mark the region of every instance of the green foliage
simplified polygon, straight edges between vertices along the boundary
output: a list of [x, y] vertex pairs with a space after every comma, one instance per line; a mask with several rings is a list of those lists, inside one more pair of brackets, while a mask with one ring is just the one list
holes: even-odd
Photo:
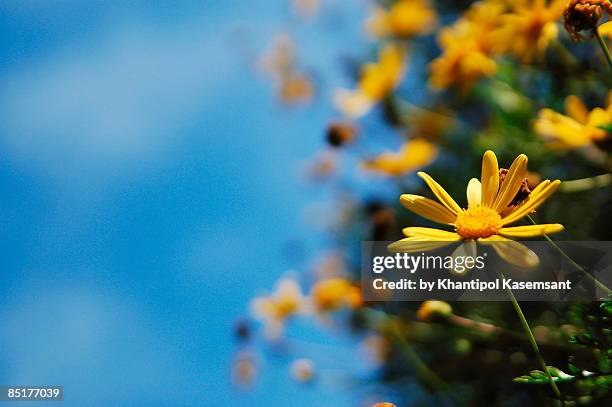
[[[524, 375], [516, 378], [512, 380], [517, 383], [538, 384], [545, 384], [549, 383], [549, 379], [545, 372], [538, 370], [532, 370], [528, 375]], [[573, 381], [576, 377], [568, 374], [557, 368], [553, 366], [547, 366], [548, 372], [552, 378], [553, 381], [558, 382], [566, 382]]]

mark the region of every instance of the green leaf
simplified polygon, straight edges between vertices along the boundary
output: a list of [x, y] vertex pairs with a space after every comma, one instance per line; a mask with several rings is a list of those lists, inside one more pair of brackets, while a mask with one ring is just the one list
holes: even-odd
[[[550, 382], [547, 376], [543, 371], [539, 370], [532, 370], [529, 374], [514, 378], [513, 381], [518, 383], [539, 384], [546, 384]], [[554, 382], [567, 382], [571, 381], [575, 379], [575, 375], [570, 375], [557, 368], [553, 366], [548, 366], [547, 369]]]
[[607, 124], [598, 126], [597, 127], [606, 131], [609, 133], [612, 133], [612, 123]]

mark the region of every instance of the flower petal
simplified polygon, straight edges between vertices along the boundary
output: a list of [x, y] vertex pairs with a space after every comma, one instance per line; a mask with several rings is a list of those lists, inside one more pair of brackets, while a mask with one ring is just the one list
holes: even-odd
[[[545, 202], [548, 197], [554, 193], [561, 183], [558, 179], [550, 183], [545, 181], [539, 185], [531, 193], [527, 199], [502, 219], [502, 225], [508, 225], [520, 219], [534, 211], [538, 207]], [[539, 187], [544, 184], [542, 188]]]
[[453, 224], [456, 220], [456, 215], [444, 206], [439, 203], [427, 198], [418, 195], [404, 194], [400, 198], [400, 203], [409, 210], [427, 219], [443, 224]]
[[444, 206], [445, 206], [452, 212], [456, 214], [462, 212], [462, 209], [446, 191], [432, 178], [427, 174], [423, 172], [418, 172], [418, 174], [428, 185], [432, 191]]
[[333, 98], [335, 106], [347, 116], [353, 118], [357, 118], [363, 116], [371, 109], [374, 104], [372, 100], [360, 91], [356, 91], [343, 89], [338, 89], [335, 93]]
[[501, 228], [499, 232], [500, 235], [504, 236], [522, 238], [541, 236], [548, 234], [556, 233], [561, 231], [565, 228], [560, 224], [541, 224], [539, 225], [532, 225], [511, 227]]
[[601, 36], [605, 37], [612, 38], [612, 21], [609, 21], [597, 27], [597, 30]]
[[431, 241], [431, 238], [415, 237], [408, 237], [392, 243], [388, 246], [388, 250], [392, 252], [405, 252], [405, 253], [426, 251], [433, 250], [454, 243], [450, 241]]
[[494, 235], [487, 238], [479, 239], [478, 242], [484, 244], [492, 246], [497, 253], [504, 261], [517, 266], [525, 268], [531, 268], [536, 267], [539, 263], [539, 259], [536, 253], [532, 251], [524, 245], [520, 243], [497, 235]]
[[491, 150], [489, 150], [484, 153], [482, 164], [481, 180], [482, 188], [481, 196], [482, 198], [482, 203], [484, 206], [491, 207], [497, 195], [499, 187], [499, 170], [497, 158]]
[[429, 239], [432, 241], [456, 241], [462, 239], [457, 233], [433, 228], [421, 227], [408, 227], [403, 229], [404, 235], [408, 237], [421, 237], [425, 239]]
[[515, 159], [507, 173], [500, 188], [499, 192], [493, 204], [493, 209], [499, 213], [506, 209], [519, 190], [526, 173], [528, 159], [526, 155], [522, 154]]
[[571, 95], [566, 98], [565, 103], [565, 110], [569, 116], [580, 123], [584, 124], [587, 122], [588, 114], [588, 110], [584, 103], [575, 95]]
[[477, 206], [481, 204], [481, 191], [482, 189], [480, 181], [476, 178], [472, 178], [469, 182], [467, 188], [467, 196], [468, 206], [471, 207]]

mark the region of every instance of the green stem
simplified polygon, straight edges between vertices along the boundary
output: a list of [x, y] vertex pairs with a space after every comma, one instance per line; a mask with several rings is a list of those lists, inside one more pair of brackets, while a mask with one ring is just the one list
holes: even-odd
[[401, 349], [404, 355], [415, 369], [418, 376], [432, 387], [436, 391], [441, 391], [448, 388], [448, 384], [441, 379], [418, 355], [414, 348], [406, 341], [401, 331], [400, 323], [397, 319], [390, 320], [391, 331], [399, 345], [401, 345]]
[[[608, 295], [612, 294], [612, 290], [611, 290], [603, 283], [589, 273], [566, 254], [548, 235], [544, 234], [544, 238], [555, 248], [558, 253], [576, 269], [580, 271], [583, 275], [591, 280], [597, 287], [603, 291]], [[535, 225], [538, 223], [529, 215], [527, 215], [527, 219], [533, 224]]]
[[376, 310], [369, 308], [363, 309], [372, 316], [383, 320], [384, 326], [389, 328], [389, 332], [400, 347], [403, 353], [406, 358], [414, 368], [418, 377], [419, 377], [433, 389], [437, 391], [448, 389], [448, 384], [437, 375], [418, 355], [414, 348], [408, 343], [403, 334], [401, 328], [401, 322], [398, 317], [388, 315], [381, 311]]
[[599, 44], [603, 51], [608, 63], [610, 68], [612, 69], [612, 56], [609, 49], [608, 49], [607, 45], [604, 40], [601, 36], [596, 26], [593, 31], [599, 43]]
[[610, 186], [612, 179], [612, 175], [608, 173], [592, 177], [574, 180], [566, 181], [563, 182], [560, 187], [560, 190], [564, 192], [580, 192], [586, 190], [603, 187]]
[[539, 347], [531, 329], [519, 304], [510, 288], [506, 288], [507, 293], [520, 320], [522, 326], [527, 336], [529, 342], [543, 371], [546, 375], [549, 381], [552, 390], [558, 400], [560, 401], [562, 405], [565, 405], [560, 391], [549, 371], [546, 363], [540, 352]]

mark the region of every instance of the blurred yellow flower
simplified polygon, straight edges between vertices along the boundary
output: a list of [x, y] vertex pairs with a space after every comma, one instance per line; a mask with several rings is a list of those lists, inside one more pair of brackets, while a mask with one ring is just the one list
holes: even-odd
[[551, 41], [557, 38], [558, 32], [557, 22], [563, 14], [567, 0], [517, 0], [510, 2], [511, 10], [500, 18], [500, 27], [490, 34], [495, 44], [497, 53], [509, 53], [519, 58], [526, 63], [532, 62], [535, 57], [542, 57]]
[[398, 152], [385, 152], [377, 157], [362, 163], [362, 167], [367, 170], [374, 171], [393, 176], [401, 176], [414, 171], [432, 162], [436, 157], [438, 153], [438, 148], [433, 144], [423, 138], [415, 138], [404, 143]]
[[295, 360], [291, 363], [290, 370], [292, 378], [297, 382], [301, 383], [305, 383], [310, 382], [314, 378], [315, 372], [315, 368], [314, 363], [309, 359], [303, 358]]
[[334, 99], [336, 106], [345, 114], [352, 117], [358, 117], [363, 115], [369, 111], [374, 104], [387, 97], [399, 84], [403, 77], [405, 66], [405, 51], [399, 44], [387, 44], [380, 51], [377, 63], [368, 63], [363, 66], [357, 88], [356, 90], [351, 90], [341, 89], [336, 92]]
[[293, 12], [298, 16], [305, 19], [309, 19], [315, 17], [319, 13], [321, 6], [321, 0], [292, 0], [292, 6]]
[[595, 141], [602, 140], [610, 135], [607, 131], [599, 127], [600, 126], [612, 124], [612, 92], [609, 93], [606, 109], [598, 107], [589, 111], [583, 102], [576, 95], [571, 95], [565, 99], [565, 110], [567, 115], [560, 114], [550, 109], [542, 109], [539, 113], [538, 117], [534, 125], [534, 129], [537, 134], [547, 141], [551, 148], [569, 149], [582, 147], [590, 145]]
[[267, 334], [273, 338], [278, 337], [282, 332], [284, 322], [289, 318], [303, 311], [305, 303], [305, 299], [301, 292], [300, 286], [295, 280], [288, 278], [283, 278], [277, 284], [275, 292], [268, 296], [257, 297], [253, 300], [251, 306], [254, 316], [263, 322], [266, 326]]
[[492, 151], [488, 151], [483, 155], [481, 180], [472, 177], [467, 188], [468, 209], [463, 209], [438, 183], [425, 173], [419, 171], [418, 176], [424, 179], [440, 203], [421, 196], [408, 194], [401, 195], [400, 201], [407, 209], [429, 220], [454, 227], [454, 232], [426, 227], [408, 227], [402, 230], [407, 237], [389, 245], [389, 250], [397, 252], [411, 252], [429, 250], [445, 246], [455, 242], [464, 242], [455, 251], [454, 255], [476, 255], [476, 242], [492, 246], [501, 258], [510, 263], [523, 267], [533, 267], [540, 263], [537, 255], [520, 243], [508, 238], [525, 238], [560, 232], [564, 227], [559, 224], [549, 224], [507, 227], [533, 212], [558, 188], [560, 181], [543, 181], [528, 194], [523, 194], [522, 189], [526, 186], [525, 176], [527, 172], [527, 156], [521, 154], [516, 158], [507, 172], [499, 169], [496, 156]]
[[242, 351], [236, 355], [232, 368], [232, 375], [234, 384], [242, 389], [248, 389], [253, 383], [257, 377], [258, 371], [256, 360], [254, 355], [250, 352], [246, 351]]
[[387, 36], [410, 37], [429, 33], [434, 29], [437, 22], [437, 15], [435, 11], [428, 0], [397, 0], [388, 10], [379, 6], [375, 6], [372, 15], [366, 22], [366, 28], [371, 35], [378, 38]]
[[304, 72], [300, 71], [295, 54], [295, 45], [292, 39], [288, 35], [282, 34], [274, 38], [274, 42], [268, 51], [266, 51], [259, 61], [259, 67], [270, 76], [276, 83], [278, 95], [282, 102], [289, 104], [297, 104], [310, 102], [315, 92], [315, 87], [312, 80], [309, 75]]
[[337, 277], [318, 281], [312, 288], [310, 296], [314, 309], [319, 312], [327, 312], [336, 310], [345, 307], [355, 308], [361, 305], [361, 296], [359, 288], [352, 284], [352, 282], [344, 278]]
[[432, 300], [422, 302], [416, 314], [417, 318], [421, 321], [431, 321], [435, 316], [444, 317], [449, 317], [452, 313], [452, 307], [447, 303], [442, 301]]
[[489, 32], [497, 26], [500, 16], [504, 10], [504, 6], [500, 2], [492, 1], [475, 2], [466, 13], [451, 26], [443, 28], [438, 35], [438, 41], [443, 53], [430, 64], [430, 85], [435, 89], [442, 89], [457, 85], [464, 92], [470, 90], [476, 81], [482, 78], [493, 76], [497, 69], [497, 65], [492, 56], [493, 46]]
[[279, 96], [282, 101], [288, 104], [293, 104], [308, 103], [314, 95], [314, 86], [309, 76], [302, 74], [294, 73], [289, 76], [283, 78], [279, 84]]

